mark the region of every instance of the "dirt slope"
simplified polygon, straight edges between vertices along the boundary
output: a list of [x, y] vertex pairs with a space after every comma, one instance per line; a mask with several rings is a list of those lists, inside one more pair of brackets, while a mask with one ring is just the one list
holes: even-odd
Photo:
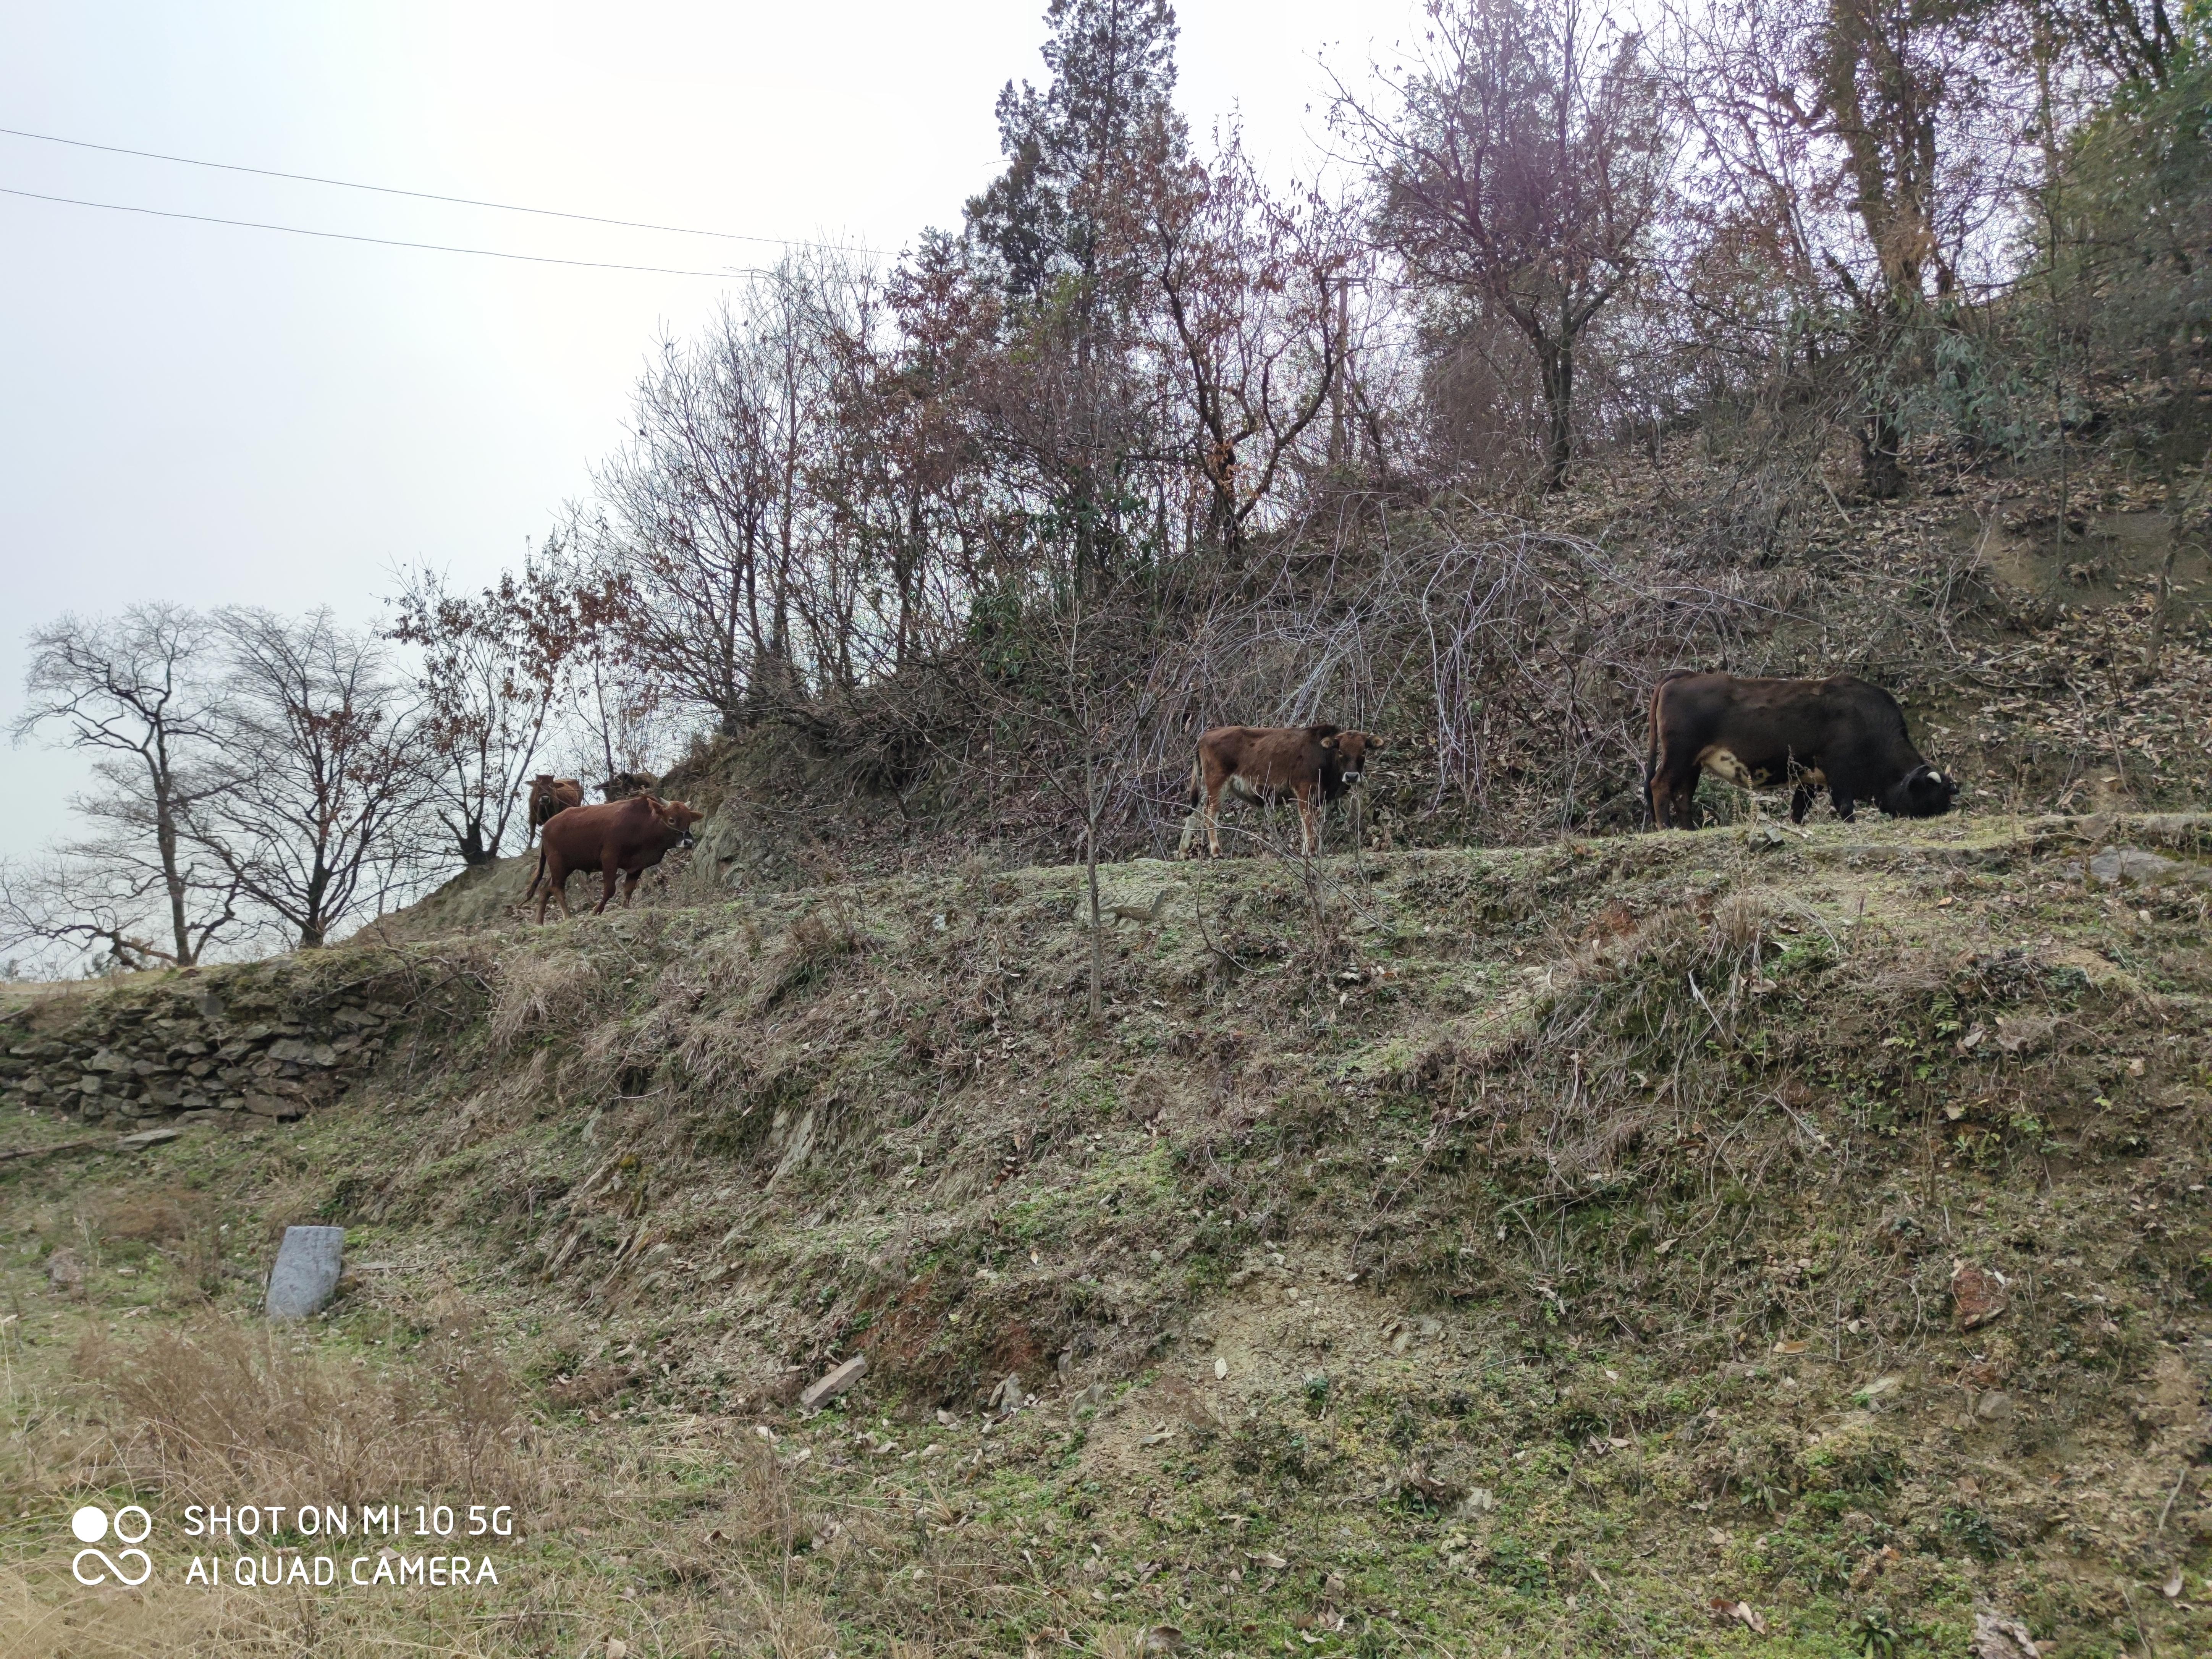
[[[398, 1638], [459, 1652], [891, 1652], [1140, 1650], [1325, 1652], [1963, 1654], [1980, 1615], [2019, 1620], [2062, 1655], [2212, 1646], [2212, 1443], [2206, 824], [2196, 818], [2102, 817], [1741, 828], [1501, 851], [1114, 867], [1103, 1019], [1086, 1018], [1091, 961], [1075, 869], [969, 867], [532, 928], [495, 919], [471, 932], [131, 985], [13, 1014], [4, 1151], [1, 1170], [9, 1389], [0, 1651], [356, 1651]], [[397, 1490], [515, 1504], [499, 1583], [392, 1599], [237, 1590], [161, 1601], [78, 1596], [55, 1521], [89, 1493], [138, 1494], [167, 1522], [187, 1502]], [[295, 1336], [263, 1339], [250, 1315], [276, 1229], [307, 1218], [347, 1224], [352, 1274], [333, 1310]], [[795, 1387], [858, 1353], [868, 1375], [823, 1413], [800, 1413]], [[100, 1053], [120, 1065], [64, 1119], [56, 1084]], [[202, 1059], [201, 1108], [159, 1105]], [[183, 1130], [128, 1153], [107, 1136]]]

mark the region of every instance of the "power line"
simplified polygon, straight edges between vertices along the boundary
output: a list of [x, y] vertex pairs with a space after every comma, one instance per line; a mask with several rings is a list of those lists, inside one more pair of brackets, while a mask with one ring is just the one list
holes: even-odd
[[860, 252], [885, 258], [893, 257], [889, 251], [800, 239], [780, 239], [619, 219], [398, 188], [168, 155], [0, 126], [1, 134], [74, 147], [168, 162], [402, 197], [619, 227], [790, 247], [800, 246]]
[[395, 247], [495, 258], [507, 260], [592, 269], [726, 279], [734, 275], [764, 275], [757, 267], [731, 267], [714, 270], [660, 267], [573, 259], [335, 232], [57, 196], [0, 186], [1, 194], [47, 202], [173, 219]]

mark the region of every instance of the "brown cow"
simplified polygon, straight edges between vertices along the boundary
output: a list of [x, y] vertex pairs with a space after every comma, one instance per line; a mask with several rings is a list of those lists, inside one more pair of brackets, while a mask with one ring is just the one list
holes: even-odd
[[1301, 814], [1304, 850], [1309, 856], [1319, 849], [1320, 815], [1328, 802], [1339, 799], [1363, 781], [1364, 757], [1384, 746], [1378, 737], [1329, 725], [1283, 728], [1225, 726], [1212, 728], [1200, 736], [1186, 799], [1197, 810], [1186, 824], [1178, 855], [1190, 857], [1197, 825], [1203, 823], [1208, 856], [1220, 856], [1217, 819], [1224, 787], [1242, 799], [1266, 805], [1294, 796]]
[[1692, 798], [1703, 770], [1741, 787], [1786, 782], [1792, 787], [1791, 817], [1802, 823], [1818, 789], [1826, 788], [1838, 818], [1850, 819], [1859, 800], [1872, 799], [1889, 815], [1927, 818], [1948, 812], [1954, 802], [1956, 782], [1923, 758], [1909, 738], [1903, 711], [1887, 690], [1848, 675], [1817, 680], [1739, 678], [1719, 672], [1685, 673], [1665, 676], [1651, 693], [1645, 785], [1653, 825], [1659, 830], [1691, 823]]
[[605, 801], [611, 802], [654, 792], [659, 787], [660, 779], [654, 774], [636, 770], [617, 771], [611, 777], [596, 786]]
[[538, 872], [523, 899], [538, 894], [537, 921], [544, 924], [548, 902], [557, 899], [564, 919], [571, 915], [565, 896], [566, 880], [576, 870], [598, 867], [603, 873], [603, 893], [593, 914], [603, 913], [612, 896], [618, 872], [623, 875], [623, 902], [627, 909], [642, 872], [658, 863], [669, 850], [693, 844], [693, 828], [703, 815], [684, 803], [664, 803], [649, 795], [639, 795], [620, 802], [570, 808], [546, 823], [541, 840]]
[[580, 781], [574, 779], [556, 779], [551, 774], [541, 774], [532, 779], [528, 802], [528, 830], [526, 839], [526, 848], [543, 824], [560, 811], [582, 804], [583, 790]]

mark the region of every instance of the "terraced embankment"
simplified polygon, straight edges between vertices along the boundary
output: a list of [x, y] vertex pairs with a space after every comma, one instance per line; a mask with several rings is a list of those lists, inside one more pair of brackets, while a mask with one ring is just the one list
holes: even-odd
[[[2212, 1644], [2212, 1494], [2202, 1487], [2212, 1359], [2204, 824], [2192, 818], [1739, 829], [1513, 850], [1111, 868], [1101, 1019], [1087, 1017], [1092, 958], [1073, 869], [984, 869], [366, 947], [40, 1000], [11, 1015], [6, 1164], [10, 1605], [33, 1651], [374, 1646], [398, 1634], [441, 1651], [888, 1651], [1139, 1648], [1355, 1651], [1949, 1653], [2014, 1620], [2063, 1653], [2185, 1652]], [[76, 1595], [52, 1521], [87, 1492], [139, 1492], [161, 1515], [277, 1486], [304, 1492], [493, 1494], [524, 1516], [500, 1583], [389, 1601], [229, 1591], [161, 1603]], [[250, 1313], [276, 1228], [309, 1218], [346, 1224], [354, 1272], [332, 1310], [297, 1337], [258, 1338]], [[824, 1413], [800, 1413], [796, 1386], [858, 1352], [869, 1375]]]

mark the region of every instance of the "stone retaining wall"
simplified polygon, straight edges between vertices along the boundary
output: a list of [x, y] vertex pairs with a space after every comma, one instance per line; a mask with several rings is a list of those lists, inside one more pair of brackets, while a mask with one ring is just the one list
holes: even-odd
[[231, 987], [209, 977], [179, 975], [155, 987], [120, 988], [80, 1000], [63, 993], [14, 1012], [0, 1027], [0, 1103], [116, 1127], [172, 1118], [246, 1115], [289, 1120], [337, 1096], [380, 1057], [404, 1011], [367, 987], [302, 999], [279, 984], [253, 982], [243, 972]]

